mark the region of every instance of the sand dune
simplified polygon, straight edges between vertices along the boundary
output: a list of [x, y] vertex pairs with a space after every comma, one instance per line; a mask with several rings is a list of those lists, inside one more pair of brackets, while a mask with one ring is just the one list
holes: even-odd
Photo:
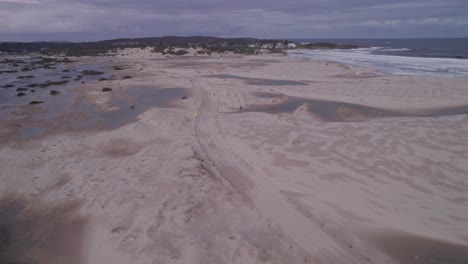
[[[58, 118], [44, 136], [16, 140], [10, 129], [2, 132], [0, 186], [0, 262], [62, 263], [66, 258], [78, 263], [442, 263], [468, 263], [468, 94], [466, 78], [441, 78], [374, 75], [373, 70], [275, 55], [261, 56], [164, 57], [152, 54], [145, 50], [131, 50], [113, 59], [112, 64], [125, 65], [125, 70], [118, 71], [114, 80], [85, 84], [75, 89], [76, 99], [88, 103], [102, 114], [96, 119], [88, 119], [87, 127], [77, 128]], [[3, 125], [29, 126], [26, 120], [2, 120]], [[100, 91], [104, 85], [113, 91], [105, 94]], [[109, 58], [95, 58], [88, 60], [95, 63]], [[67, 116], [79, 111], [71, 107]], [[120, 79], [129, 74], [131, 79]]]

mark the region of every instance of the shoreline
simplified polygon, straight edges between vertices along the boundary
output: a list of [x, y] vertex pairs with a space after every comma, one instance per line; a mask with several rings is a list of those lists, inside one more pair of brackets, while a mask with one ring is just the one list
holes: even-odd
[[[216, 56], [168, 57], [152, 53], [147, 50], [134, 49], [122, 51], [123, 56], [82, 58], [82, 62], [109, 62], [109, 67], [122, 66], [122, 70], [111, 70], [112, 79], [85, 83], [72, 89], [79, 94], [65, 111], [69, 113], [80, 112], [90, 115], [91, 125], [84, 129], [67, 127], [67, 122], [82, 122], [58, 116], [50, 132], [37, 138], [9, 140], [5, 133], [0, 144], [1, 174], [0, 225], [9, 236], [25, 238], [8, 242], [5, 258], [12, 261], [31, 259], [39, 262], [58, 263], [73, 256], [75, 264], [111, 262], [116, 263], [314, 263], [410, 263], [415, 255], [422, 259], [450, 258], [462, 262], [468, 260], [467, 200], [464, 195], [468, 189], [466, 155], [468, 148], [468, 103], [467, 78], [446, 78], [411, 76], [360, 76], [355, 73], [370, 69], [278, 55], [239, 56], [226, 54]], [[47, 96], [42, 108], [49, 109]], [[411, 240], [412, 246], [406, 247], [404, 241]], [[109, 87], [113, 91], [103, 92], [102, 87]], [[62, 124], [65, 130], [54, 133]]]
[[374, 69], [374, 72], [379, 75], [417, 76], [439, 77], [446, 78], [468, 78], [468, 59], [448, 58], [432, 57], [410, 56], [406, 56], [394, 54], [382, 54], [374, 53], [369, 49], [358, 49], [342, 51], [340, 50], [298, 50], [287, 51], [293, 57], [302, 57], [320, 61], [340, 63], [352, 67], [358, 67]]

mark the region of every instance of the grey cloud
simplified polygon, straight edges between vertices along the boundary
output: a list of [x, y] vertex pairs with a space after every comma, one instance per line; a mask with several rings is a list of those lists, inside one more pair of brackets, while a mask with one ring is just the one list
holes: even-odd
[[122, 37], [135, 37], [169, 35], [206, 35], [226, 37], [238, 37], [243, 36], [267, 38], [343, 38], [412, 37], [447, 37], [468, 36], [468, 6], [465, 0], [417, 0], [409, 1], [397, 0], [393, 1], [371, 0], [297, 0], [293, 1], [275, 0], [240, 0], [236, 1], [210, 0], [181, 0], [163, 1], [137, 0], [133, 1], [115, 0], [85, 0], [81, 1], [63, 0], [0, 0], [0, 41], [19, 40], [64, 40], [83, 41]]

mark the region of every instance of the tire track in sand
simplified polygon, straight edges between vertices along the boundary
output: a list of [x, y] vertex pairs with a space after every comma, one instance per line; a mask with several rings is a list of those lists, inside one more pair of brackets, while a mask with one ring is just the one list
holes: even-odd
[[[265, 181], [267, 175], [261, 170], [255, 170], [243, 164], [230, 149], [218, 127], [216, 119], [219, 99], [215, 90], [226, 89], [222, 87], [215, 88], [198, 78], [194, 78], [194, 88], [202, 93], [202, 100], [195, 123], [196, 135], [203, 151], [211, 161], [207, 165], [222, 178], [228, 182], [233, 188], [244, 196], [244, 200], [259, 211], [260, 217], [265, 219], [270, 224], [281, 232], [278, 236], [288, 242], [300, 254], [304, 255], [304, 262], [319, 263], [362, 263], [361, 257], [351, 253], [338, 244], [324, 232], [321, 229], [319, 225], [310, 219], [290, 203], [279, 193], [270, 187], [269, 183]], [[232, 93], [238, 93], [238, 90], [232, 89]]]

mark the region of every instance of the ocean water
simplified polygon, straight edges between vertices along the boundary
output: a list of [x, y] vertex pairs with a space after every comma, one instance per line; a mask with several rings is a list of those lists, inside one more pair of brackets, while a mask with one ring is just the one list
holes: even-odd
[[349, 50], [296, 50], [288, 52], [290, 56], [297, 56], [310, 58], [318, 60], [339, 62], [350, 65], [368, 67], [376, 69], [377, 73], [384, 74], [407, 75], [416, 75], [446, 77], [468, 77], [468, 38], [460, 38], [456, 39], [311, 39], [297, 40], [295, 41], [312, 43], [321, 42], [328, 42], [340, 44], [353, 44], [368, 47]]

